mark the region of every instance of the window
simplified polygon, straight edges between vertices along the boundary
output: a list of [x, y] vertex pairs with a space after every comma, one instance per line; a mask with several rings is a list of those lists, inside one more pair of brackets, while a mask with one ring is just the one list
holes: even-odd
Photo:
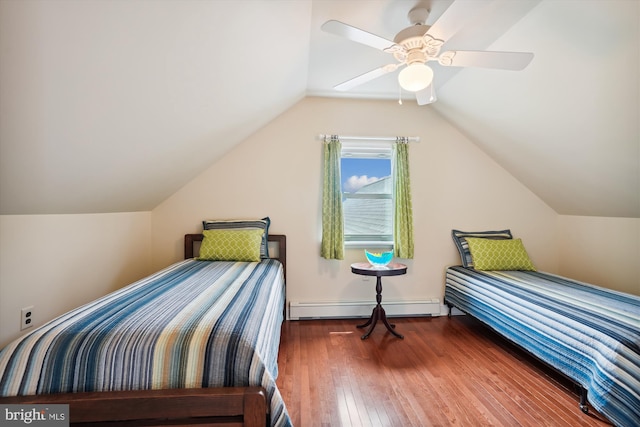
[[361, 141], [350, 143], [343, 143], [341, 157], [341, 179], [344, 220], [344, 240], [347, 247], [393, 248], [393, 188], [391, 174], [391, 167], [392, 147], [391, 143], [375, 141], [370, 142]]

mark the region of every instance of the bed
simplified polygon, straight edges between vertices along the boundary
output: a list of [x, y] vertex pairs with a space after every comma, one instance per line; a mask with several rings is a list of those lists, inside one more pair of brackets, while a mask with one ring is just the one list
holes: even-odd
[[460, 252], [463, 265], [449, 267], [446, 271], [444, 302], [451, 308], [456, 308], [477, 319], [573, 381], [581, 390], [580, 408], [587, 413], [589, 404], [617, 426], [640, 425], [640, 297], [611, 290], [544, 272], [537, 271], [532, 265], [511, 269], [484, 269], [478, 266], [476, 257], [470, 256], [474, 249], [463, 245], [462, 239], [477, 243], [476, 239], [493, 240], [488, 247], [500, 247], [499, 241], [513, 240], [508, 229], [495, 232], [464, 232], [453, 230], [453, 237]]
[[276, 383], [278, 351], [285, 301], [286, 236], [263, 233], [262, 246], [275, 243], [278, 258], [261, 257], [256, 261], [209, 261], [193, 257], [207, 242], [206, 226], [202, 234], [185, 234], [185, 259], [130, 285], [67, 313], [14, 341], [0, 351], [0, 404], [69, 404], [71, 425], [149, 425], [220, 424], [230, 426], [290, 426], [291, 422]]

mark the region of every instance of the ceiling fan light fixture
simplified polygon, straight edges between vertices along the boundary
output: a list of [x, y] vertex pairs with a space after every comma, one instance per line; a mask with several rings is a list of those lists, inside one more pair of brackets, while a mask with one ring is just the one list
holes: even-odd
[[430, 85], [433, 79], [433, 72], [431, 68], [422, 63], [414, 63], [409, 65], [400, 72], [398, 76], [398, 82], [403, 89], [410, 92], [417, 92], [426, 88]]

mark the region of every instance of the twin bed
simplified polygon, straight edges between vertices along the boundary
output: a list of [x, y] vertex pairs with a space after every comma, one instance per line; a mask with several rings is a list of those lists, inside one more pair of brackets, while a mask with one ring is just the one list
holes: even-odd
[[[69, 403], [72, 425], [140, 425], [217, 423], [229, 426], [291, 426], [291, 422], [275, 381], [278, 373], [277, 358], [285, 300], [286, 237], [282, 235], [270, 235], [265, 231], [257, 261], [215, 261], [194, 259], [194, 247], [204, 240], [202, 234], [185, 235], [185, 260], [49, 322], [0, 350], [0, 404]], [[453, 237], [460, 252], [462, 265], [447, 268], [444, 302], [476, 318], [571, 379], [581, 388], [581, 408], [587, 412], [587, 402], [618, 426], [640, 425], [640, 298], [534, 270], [521, 244], [508, 230], [469, 233], [453, 230]], [[267, 258], [266, 237], [278, 246], [278, 259]], [[491, 259], [496, 252], [502, 253], [500, 260]]]
[[[285, 302], [286, 239], [284, 235], [269, 235], [265, 230], [259, 259], [251, 261], [200, 260], [194, 257], [194, 246], [205, 246], [202, 233], [185, 235], [185, 259], [139, 281], [58, 317], [6, 346], [0, 353], [0, 404], [70, 404], [71, 424], [143, 425], [219, 423], [230, 426], [290, 426], [291, 422], [276, 383], [278, 371], [277, 360]], [[264, 245], [268, 245], [267, 240], [277, 245], [277, 259], [265, 257]]]
[[[581, 388], [580, 408], [587, 413], [587, 402], [616, 425], [623, 427], [640, 425], [640, 297], [618, 292], [535, 270], [521, 255], [508, 254], [508, 268], [478, 268], [476, 261], [484, 262], [482, 252], [477, 252], [478, 257], [474, 257], [468, 243], [490, 245], [488, 251], [502, 249], [502, 241], [513, 240], [509, 230], [490, 232], [466, 232], [453, 230], [453, 239], [460, 252], [463, 265], [450, 267], [446, 271], [445, 302], [450, 308], [454, 307], [474, 317], [569, 378]], [[474, 239], [487, 239], [483, 243]]]

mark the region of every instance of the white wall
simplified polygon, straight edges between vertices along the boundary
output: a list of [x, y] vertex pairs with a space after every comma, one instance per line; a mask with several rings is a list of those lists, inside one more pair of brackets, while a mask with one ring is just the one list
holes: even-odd
[[318, 98], [306, 98], [249, 138], [163, 203], [152, 212], [154, 268], [161, 268], [182, 258], [182, 238], [185, 233], [201, 232], [201, 219], [272, 217], [272, 233], [286, 234], [288, 248], [287, 297], [289, 301], [311, 302], [372, 300], [374, 292], [372, 282], [367, 283], [350, 273], [349, 263], [365, 260], [361, 250], [347, 250], [345, 261], [325, 260], [319, 256], [320, 233], [322, 143], [315, 138], [320, 133], [373, 136], [420, 136], [421, 142], [410, 145], [415, 238], [415, 259], [406, 261], [409, 267], [407, 275], [385, 279], [384, 300], [402, 300], [442, 298], [445, 266], [460, 262], [450, 235], [451, 229], [476, 230], [510, 228], [515, 236], [522, 238], [535, 264], [542, 270], [557, 272], [556, 213], [479, 149], [431, 108], [388, 101], [341, 100]]
[[558, 232], [560, 252], [560, 274], [575, 279], [633, 294], [640, 295], [640, 218], [618, 218], [571, 216], [561, 215], [558, 219]]
[[444, 267], [460, 262], [449, 234], [452, 228], [471, 230], [510, 228], [524, 243], [537, 268], [623, 291], [639, 294], [640, 262], [640, 219], [559, 216], [430, 108], [379, 101], [334, 100], [308, 97], [256, 133], [151, 212], [67, 215], [0, 215], [0, 347], [19, 335], [20, 308], [34, 304], [36, 326], [64, 312], [125, 285], [182, 258], [184, 233], [200, 232], [202, 218], [239, 218], [271, 216], [273, 232], [288, 235], [288, 300], [304, 302], [372, 300], [374, 285], [350, 274], [349, 263], [363, 260], [362, 250], [348, 250], [344, 261], [327, 261], [319, 257], [321, 168], [322, 146], [315, 136], [323, 132], [350, 135], [418, 135], [423, 140], [410, 146], [416, 241], [416, 258], [408, 261], [409, 275], [385, 279], [384, 301], [442, 298]]
[[108, 293], [151, 273], [150, 230], [151, 212], [131, 213], [62, 215], [0, 215], [0, 348], [20, 335], [20, 312], [23, 307], [34, 305], [34, 325], [38, 326], [67, 311]]

